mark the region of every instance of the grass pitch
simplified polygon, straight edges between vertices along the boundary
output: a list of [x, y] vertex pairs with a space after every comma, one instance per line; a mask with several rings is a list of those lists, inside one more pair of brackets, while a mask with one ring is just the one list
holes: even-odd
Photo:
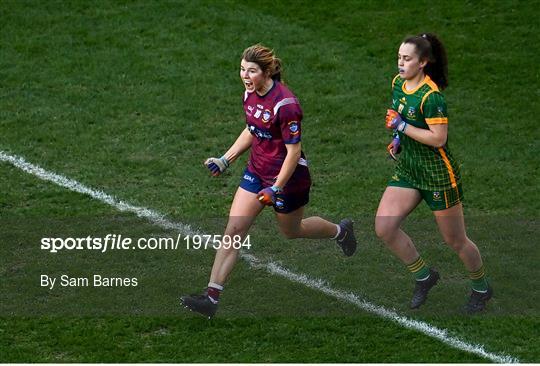
[[[285, 81], [300, 99], [304, 112], [303, 146], [310, 162], [314, 183], [308, 212], [336, 220], [346, 216], [355, 218], [362, 247], [354, 258], [344, 259], [332, 243], [324, 241], [286, 241], [277, 234], [270, 210], [260, 217], [252, 233], [252, 254], [326, 281], [335, 288], [350, 291], [414, 319], [426, 321], [490, 351], [509, 354], [529, 363], [540, 361], [539, 325], [538, 174], [539, 131], [532, 117], [538, 115], [539, 77], [535, 61], [539, 52], [538, 25], [531, 17], [539, 4], [511, 2], [415, 2], [412, 6], [394, 2], [288, 2], [270, 3], [230, 1], [166, 2], [69, 2], [5, 1], [0, 4], [0, 96], [0, 149], [138, 205], [155, 209], [174, 221], [188, 223], [205, 232], [220, 233], [246, 158], [237, 162], [223, 178], [211, 179], [201, 164], [204, 159], [224, 152], [244, 126], [241, 105], [242, 86], [238, 78], [239, 57], [244, 48], [259, 41], [274, 48], [285, 64]], [[485, 360], [364, 312], [353, 306], [239, 262], [225, 291], [218, 318], [208, 322], [178, 308], [178, 295], [200, 290], [206, 283], [214, 252], [187, 250], [90, 255], [86, 253], [47, 253], [39, 250], [39, 239], [45, 235], [80, 236], [122, 232], [134, 236], [173, 234], [94, 200], [47, 183], [4, 163], [0, 164], [1, 282], [0, 362], [481, 362]], [[455, 254], [443, 245], [428, 208], [422, 206], [407, 220], [407, 229], [428, 262], [440, 270], [443, 280], [420, 311], [412, 312], [405, 308], [413, 285], [406, 270], [373, 235], [373, 215], [392, 168], [384, 153], [389, 137], [381, 122], [390, 98], [390, 82], [396, 71], [396, 50], [403, 36], [429, 30], [442, 36], [450, 59], [450, 86], [445, 93], [450, 111], [450, 147], [463, 164], [466, 219], [470, 236], [480, 247], [496, 294], [485, 315], [469, 318], [458, 312], [468, 292], [467, 276]], [[118, 290], [66, 289], [54, 292], [37, 287], [39, 274], [66, 272], [82, 276], [96, 271], [138, 276], [143, 280], [139, 288]]]

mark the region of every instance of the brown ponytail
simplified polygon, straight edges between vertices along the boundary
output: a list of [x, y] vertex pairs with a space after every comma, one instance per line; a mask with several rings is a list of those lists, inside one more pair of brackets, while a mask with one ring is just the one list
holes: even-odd
[[448, 63], [446, 51], [444, 46], [440, 40], [435, 34], [429, 33], [423, 33], [416, 36], [411, 36], [404, 39], [403, 43], [414, 44], [420, 60], [427, 60], [427, 64], [424, 69], [424, 73], [430, 76], [430, 77], [442, 91], [448, 86]]
[[253, 62], [259, 65], [264, 74], [268, 74], [272, 79], [277, 81], [281, 81], [282, 66], [282, 62], [279, 58], [275, 57], [273, 50], [270, 49], [260, 44], [256, 44], [245, 49], [241, 58], [248, 62]]

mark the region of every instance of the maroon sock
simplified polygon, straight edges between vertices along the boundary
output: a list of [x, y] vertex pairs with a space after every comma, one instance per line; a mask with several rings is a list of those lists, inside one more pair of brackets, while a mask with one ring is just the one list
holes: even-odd
[[219, 297], [221, 292], [222, 291], [218, 289], [213, 287], [207, 287], [207, 293], [209, 297], [217, 303], [219, 301]]

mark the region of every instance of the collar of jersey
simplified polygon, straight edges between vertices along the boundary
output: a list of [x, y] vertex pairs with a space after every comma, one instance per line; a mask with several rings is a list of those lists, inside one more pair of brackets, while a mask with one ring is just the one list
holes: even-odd
[[421, 87], [430, 81], [431, 81], [430, 77], [427, 75], [426, 74], [424, 78], [422, 81], [415, 89], [408, 91], [405, 86], [407, 81], [405, 80], [402, 85], [402, 90], [405, 94], [409, 95], [413, 94], [418, 91]]
[[275, 80], [273, 80], [273, 84], [271, 88], [263, 95], [259, 95], [255, 90], [254, 92], [258, 97], [263, 98], [271, 92], [275, 87], [277, 83], [277, 81]]

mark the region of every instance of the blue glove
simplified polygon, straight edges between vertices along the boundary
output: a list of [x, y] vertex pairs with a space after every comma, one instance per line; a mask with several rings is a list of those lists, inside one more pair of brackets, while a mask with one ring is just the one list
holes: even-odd
[[220, 158], [208, 158], [204, 163], [210, 171], [213, 176], [218, 176], [222, 173], [229, 167], [229, 163], [226, 158], [223, 156]]
[[392, 159], [397, 161], [397, 156], [395, 156], [401, 152], [400, 140], [399, 136], [396, 132], [391, 143], [387, 146], [387, 150], [389, 154]]
[[271, 186], [273, 187], [268, 187], [258, 192], [257, 199], [264, 205], [271, 206], [275, 204], [276, 200], [276, 194], [280, 193], [282, 190], [281, 188], [276, 186]]

